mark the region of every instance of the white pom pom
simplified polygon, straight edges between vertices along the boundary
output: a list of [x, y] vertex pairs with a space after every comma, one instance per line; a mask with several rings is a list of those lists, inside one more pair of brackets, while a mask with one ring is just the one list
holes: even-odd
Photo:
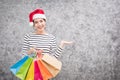
[[33, 22], [30, 22], [29, 25], [32, 26], [33, 26]]

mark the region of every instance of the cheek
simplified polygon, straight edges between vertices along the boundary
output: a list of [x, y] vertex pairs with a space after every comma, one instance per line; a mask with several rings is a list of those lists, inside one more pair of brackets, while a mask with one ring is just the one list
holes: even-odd
[[37, 29], [37, 27], [33, 26], [33, 29]]
[[34, 24], [34, 27], [37, 27], [38, 25], [39, 24]]
[[38, 24], [34, 24], [33, 27], [36, 28], [37, 28]]
[[33, 24], [34, 28], [36, 25], [34, 22]]
[[42, 24], [45, 26], [46, 24], [47, 23]]

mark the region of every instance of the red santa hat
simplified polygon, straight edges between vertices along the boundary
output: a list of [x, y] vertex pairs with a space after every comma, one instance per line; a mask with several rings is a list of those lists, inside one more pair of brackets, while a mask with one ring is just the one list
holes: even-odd
[[33, 11], [29, 14], [29, 20], [30, 26], [33, 26], [33, 20], [37, 18], [42, 18], [46, 20], [46, 17], [44, 11], [41, 9], [37, 9]]

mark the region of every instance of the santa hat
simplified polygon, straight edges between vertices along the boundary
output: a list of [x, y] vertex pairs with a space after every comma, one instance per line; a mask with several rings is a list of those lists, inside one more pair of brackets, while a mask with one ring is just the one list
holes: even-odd
[[42, 18], [46, 20], [46, 17], [43, 10], [41, 9], [37, 9], [33, 11], [29, 14], [29, 22], [30, 26], [33, 26], [33, 20], [37, 18]]

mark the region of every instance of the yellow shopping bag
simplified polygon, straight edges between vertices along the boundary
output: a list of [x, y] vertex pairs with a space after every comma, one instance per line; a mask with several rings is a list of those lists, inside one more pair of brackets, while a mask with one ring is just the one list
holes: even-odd
[[33, 61], [30, 67], [27, 75], [25, 80], [34, 80], [34, 61]]

